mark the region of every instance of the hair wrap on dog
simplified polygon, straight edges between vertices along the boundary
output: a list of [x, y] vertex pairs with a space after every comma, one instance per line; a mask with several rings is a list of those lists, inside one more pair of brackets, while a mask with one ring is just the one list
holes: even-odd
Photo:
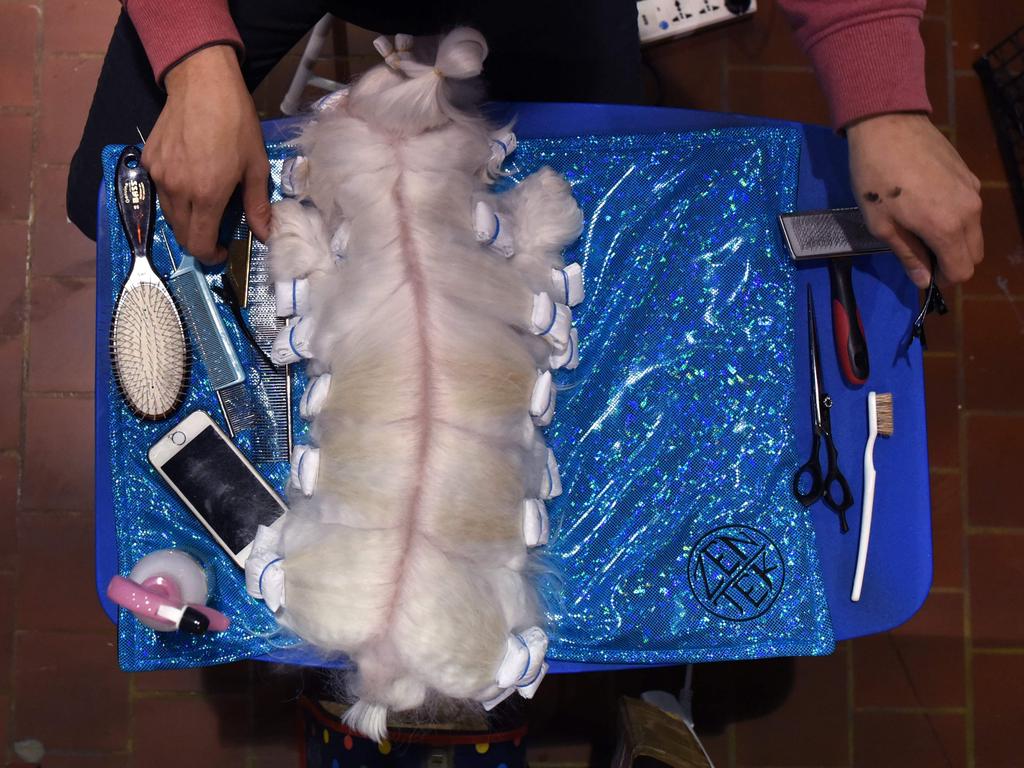
[[[276, 342], [281, 361], [304, 361], [311, 379], [299, 408], [311, 422], [308, 442], [294, 448], [290, 505], [277, 552], [263, 551], [251, 570], [252, 591], [279, 605], [279, 621], [327, 653], [346, 654], [356, 666], [346, 683], [355, 702], [345, 716], [347, 725], [378, 740], [386, 736], [388, 711], [418, 708], [441, 696], [485, 707], [512, 693], [530, 697], [544, 675], [546, 641], [529, 552], [546, 544], [550, 528], [544, 501], [563, 491], [556, 461], [538, 429], [555, 415], [555, 389], [549, 372], [553, 355], [574, 356], [572, 314], [565, 302], [582, 297], [582, 285], [565, 266], [560, 251], [579, 235], [583, 220], [566, 181], [544, 168], [504, 195], [491, 195], [485, 178], [495, 162], [489, 125], [477, 114], [455, 106], [467, 102], [464, 81], [480, 74], [488, 47], [478, 32], [462, 27], [440, 41], [433, 63], [418, 61], [407, 37], [377, 41], [387, 62], [367, 72], [335, 106], [321, 112], [296, 141], [309, 161], [304, 193], [310, 206], [286, 200], [275, 205], [270, 260], [282, 290], [281, 311], [303, 310]], [[482, 200], [495, 236], [479, 240], [473, 216]], [[495, 254], [494, 245], [514, 236], [515, 245]]]

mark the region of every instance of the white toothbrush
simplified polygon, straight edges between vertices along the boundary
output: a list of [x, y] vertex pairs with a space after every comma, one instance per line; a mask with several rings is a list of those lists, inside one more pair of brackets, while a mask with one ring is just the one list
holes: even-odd
[[868, 413], [869, 433], [864, 456], [864, 486], [858, 551], [851, 600], [855, 602], [860, 601], [864, 578], [871, 531], [876, 475], [873, 457], [874, 446], [877, 436], [891, 437], [894, 428], [893, 413], [893, 397], [891, 393], [868, 392]]

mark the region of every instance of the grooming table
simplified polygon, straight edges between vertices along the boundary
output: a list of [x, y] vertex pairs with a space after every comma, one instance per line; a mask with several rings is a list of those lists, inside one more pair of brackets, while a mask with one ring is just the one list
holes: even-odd
[[[806, 283], [814, 286], [826, 390], [831, 394], [835, 442], [856, 502], [848, 512], [851, 532], [840, 536], [836, 516], [819, 502], [806, 511], [814, 520], [823, 577], [836, 640], [883, 632], [904, 623], [918, 610], [929, 592], [932, 570], [929, 483], [922, 356], [917, 341], [904, 357], [896, 354], [916, 310], [917, 294], [894, 255], [885, 253], [859, 258], [853, 279], [871, 353], [870, 390], [894, 393], [895, 435], [877, 442], [874, 459], [879, 473], [867, 574], [861, 603], [849, 601], [857, 548], [863, 480], [861, 466], [867, 431], [866, 396], [869, 387], [851, 388], [841, 377], [832, 340], [828, 274], [824, 262], [802, 263], [797, 269], [796, 364], [796, 399], [800, 421], [794, 427], [801, 462], [809, 454], [811, 433], [809, 405], [809, 381], [804, 296]], [[660, 108], [564, 104], [496, 105], [495, 115], [516, 115], [516, 134], [523, 138], [675, 131], [772, 124], [771, 120], [735, 115]], [[97, 258], [95, 527], [96, 533], [96, 583], [102, 606], [112, 621], [117, 621], [117, 609], [105, 596], [107, 582], [118, 572], [112, 493], [110, 447], [104, 438], [109, 428], [105, 394], [112, 374], [107, 345], [111, 312], [110, 263], [104, 257]], [[796, 208], [801, 211], [855, 205], [849, 182], [846, 144], [825, 127], [800, 125], [803, 137]], [[553, 673], [618, 668], [605, 665], [554, 662]], [[267, 140], [280, 140], [294, 119], [265, 123], [264, 130]], [[97, 251], [104, 254], [108, 235], [101, 215]]]

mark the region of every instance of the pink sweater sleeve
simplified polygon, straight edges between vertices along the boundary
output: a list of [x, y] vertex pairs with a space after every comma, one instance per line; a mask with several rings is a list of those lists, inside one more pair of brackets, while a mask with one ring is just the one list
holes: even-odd
[[227, 0], [125, 0], [125, 8], [140, 38], [153, 70], [157, 82], [161, 84], [168, 70], [190, 54], [202, 48], [216, 44], [232, 45], [240, 55], [243, 51], [243, 45], [229, 12]]
[[834, 127], [841, 129], [857, 119], [889, 112], [931, 112], [925, 88], [924, 47], [919, 28], [927, 0], [778, 0], [794, 28], [799, 43], [811, 59], [818, 78], [829, 102]]

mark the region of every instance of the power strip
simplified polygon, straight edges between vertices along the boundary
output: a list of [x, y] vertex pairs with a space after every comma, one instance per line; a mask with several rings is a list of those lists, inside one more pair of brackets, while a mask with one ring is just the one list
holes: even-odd
[[639, 35], [642, 43], [649, 43], [674, 37], [691, 34], [700, 29], [730, 21], [755, 13], [757, 6], [756, 0], [637, 0]]

